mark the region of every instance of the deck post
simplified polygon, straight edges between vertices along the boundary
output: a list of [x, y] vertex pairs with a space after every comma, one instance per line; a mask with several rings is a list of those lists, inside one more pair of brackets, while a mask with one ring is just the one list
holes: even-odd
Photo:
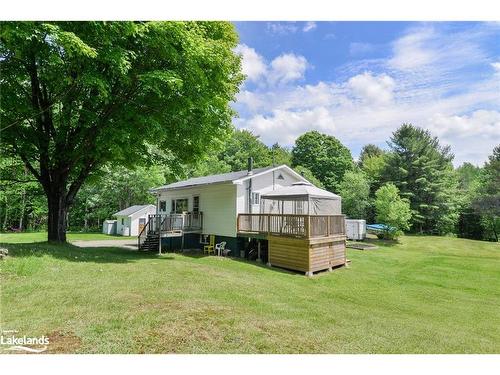
[[262, 262], [261, 255], [261, 244], [260, 240], [257, 240], [258, 252], [257, 260], [258, 262]]
[[158, 244], [159, 250], [159, 255], [163, 254], [162, 253], [161, 238], [161, 216], [158, 218], [157, 219], [159, 223], [158, 230], [158, 238], [159, 246]]

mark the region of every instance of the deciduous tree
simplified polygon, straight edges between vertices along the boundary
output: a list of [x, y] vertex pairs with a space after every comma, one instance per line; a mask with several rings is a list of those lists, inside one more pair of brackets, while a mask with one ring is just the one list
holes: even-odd
[[388, 183], [377, 190], [375, 203], [376, 215], [377, 221], [385, 225], [384, 236], [391, 239], [396, 238], [402, 234], [404, 230], [408, 230], [411, 217], [410, 205], [408, 200], [400, 197], [398, 188], [393, 183]]
[[334, 192], [338, 192], [338, 187], [346, 172], [353, 169], [354, 163], [350, 151], [339, 140], [332, 136], [320, 133], [316, 131], [310, 131], [298, 137], [292, 150], [292, 166], [300, 165], [309, 169], [316, 178], [320, 180], [327, 190]]
[[145, 163], [153, 159], [155, 147], [169, 155], [171, 164], [193, 161], [201, 154], [210, 150], [211, 139], [225, 137], [231, 129], [231, 120], [234, 114], [229, 104], [234, 98], [243, 77], [240, 71], [240, 57], [233, 52], [238, 40], [234, 26], [225, 22], [2, 22], [0, 33], [1, 130], [3, 151], [20, 157], [29, 171], [42, 185], [48, 201], [48, 241], [66, 241], [66, 214], [81, 186], [91, 174], [107, 163], [130, 165]]

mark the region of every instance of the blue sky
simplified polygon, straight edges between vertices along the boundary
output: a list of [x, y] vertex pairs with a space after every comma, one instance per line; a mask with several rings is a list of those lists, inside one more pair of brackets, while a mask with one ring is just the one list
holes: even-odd
[[234, 106], [240, 117], [234, 120], [237, 127], [250, 130], [268, 144], [277, 142], [286, 146], [292, 146], [296, 137], [308, 130], [315, 130], [336, 136], [350, 148], [355, 158], [364, 144], [371, 143], [384, 147], [392, 132], [405, 121], [429, 130], [445, 144], [449, 144], [455, 154], [455, 166], [467, 161], [477, 164], [482, 164], [500, 139], [500, 23], [448, 22], [235, 22], [241, 41], [236, 51], [243, 56], [243, 70], [247, 77]]

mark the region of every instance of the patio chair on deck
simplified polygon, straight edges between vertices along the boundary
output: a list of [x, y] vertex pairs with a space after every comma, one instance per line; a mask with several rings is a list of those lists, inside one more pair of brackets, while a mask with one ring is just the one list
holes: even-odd
[[218, 256], [219, 256], [223, 255], [225, 248], [226, 242], [224, 241], [215, 245], [215, 251], [216, 251]]
[[209, 239], [210, 237], [209, 244], [204, 246], [204, 253], [206, 253], [209, 255], [212, 253], [216, 254], [215, 253], [215, 248], [214, 250], [215, 242], [215, 236], [210, 234]]

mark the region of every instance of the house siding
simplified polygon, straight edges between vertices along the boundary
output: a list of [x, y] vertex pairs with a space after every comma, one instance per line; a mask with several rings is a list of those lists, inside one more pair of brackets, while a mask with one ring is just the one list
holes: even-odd
[[231, 183], [226, 184], [219, 184], [207, 185], [164, 192], [160, 193], [160, 200], [166, 201], [166, 212], [161, 213], [169, 213], [172, 206], [172, 200], [186, 198], [188, 199], [188, 211], [192, 212], [193, 206], [193, 196], [199, 196], [200, 202], [200, 210], [203, 214], [203, 228], [202, 233], [230, 237], [236, 237], [236, 220], [237, 216], [236, 209], [236, 193], [237, 187]]
[[[302, 181], [301, 179], [284, 169], [274, 171], [274, 178], [273, 176], [273, 172], [266, 173], [262, 175], [252, 178], [252, 192], [257, 193], [261, 195], [282, 187], [289, 186], [296, 182]], [[242, 182], [242, 184], [237, 185], [237, 213], [248, 213], [248, 192], [249, 180], [247, 180]], [[252, 213], [260, 213], [260, 205], [255, 203], [252, 207]], [[280, 173], [283, 177], [283, 179], [278, 179]]]

